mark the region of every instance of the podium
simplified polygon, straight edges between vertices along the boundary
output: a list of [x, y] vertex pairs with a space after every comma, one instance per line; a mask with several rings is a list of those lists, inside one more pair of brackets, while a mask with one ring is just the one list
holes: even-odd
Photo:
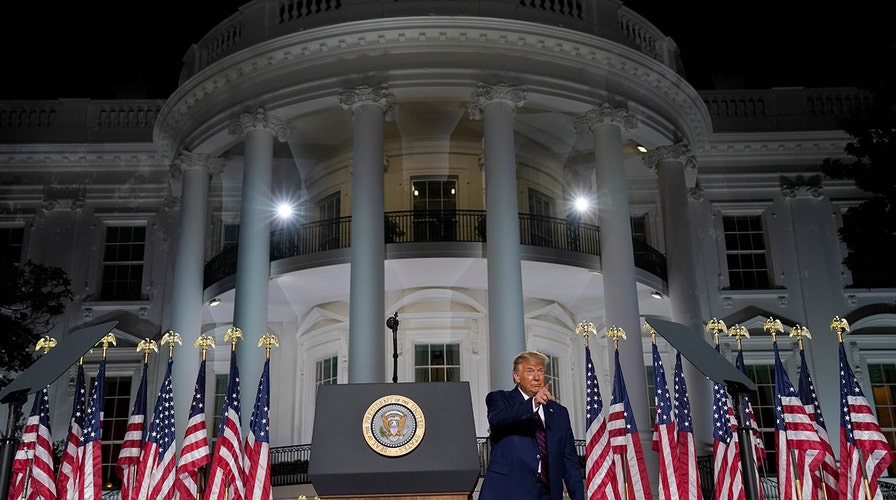
[[480, 467], [471, 401], [469, 382], [435, 382], [430, 383], [352, 384], [320, 385], [318, 391], [308, 475], [318, 496], [322, 499], [409, 500], [469, 500], [479, 479]]

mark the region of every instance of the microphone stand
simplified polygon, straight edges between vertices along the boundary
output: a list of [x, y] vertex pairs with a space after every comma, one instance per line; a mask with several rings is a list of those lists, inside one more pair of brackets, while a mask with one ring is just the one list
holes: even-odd
[[398, 370], [397, 335], [399, 325], [398, 314], [396, 311], [391, 317], [387, 318], [386, 325], [392, 332], [393, 336], [393, 373], [392, 382], [397, 384], [398, 378], [397, 372]]

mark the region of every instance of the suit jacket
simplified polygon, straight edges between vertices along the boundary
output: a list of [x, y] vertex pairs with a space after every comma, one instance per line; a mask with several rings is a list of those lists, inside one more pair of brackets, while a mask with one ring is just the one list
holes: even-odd
[[[518, 388], [514, 388], [508, 391], [500, 390], [489, 393], [486, 398], [491, 446], [490, 459], [480, 491], [479, 500], [522, 500], [536, 498], [536, 488], [540, 488], [535, 479], [538, 466], [538, 453], [532, 420], [539, 417], [533, 410], [532, 402], [526, 399]], [[548, 469], [551, 500], [563, 499], [563, 482], [571, 500], [584, 500], [584, 487], [582, 469], [576, 449], [568, 411], [565, 407], [554, 401], [549, 401], [544, 410], [548, 452]]]

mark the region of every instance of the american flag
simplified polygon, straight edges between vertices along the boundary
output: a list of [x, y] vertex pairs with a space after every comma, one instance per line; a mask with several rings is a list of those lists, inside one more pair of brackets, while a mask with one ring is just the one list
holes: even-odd
[[144, 424], [146, 411], [146, 383], [147, 365], [145, 361], [142, 370], [142, 375], [132, 412], [127, 422], [126, 431], [115, 468], [118, 477], [122, 480], [121, 493], [122, 500], [131, 500], [136, 497], [132, 488], [136, 477], [137, 466], [140, 461], [140, 456], [145, 436]]
[[35, 445], [35, 451], [31, 471], [31, 494], [28, 500], [56, 500], [56, 495], [54, 476], [54, 457], [52, 447], [52, 434], [49, 419], [49, 396], [46, 386], [39, 394], [40, 404], [37, 437]]
[[62, 456], [56, 482], [57, 500], [73, 500], [77, 494], [75, 473], [78, 469], [78, 465], [80, 460], [78, 451], [85, 419], [85, 411], [86, 389], [83, 366], [79, 363], [77, 367], [77, 374], [73, 406], [67, 438], [66, 447]]
[[[730, 397], [724, 385], [717, 383], [713, 383], [713, 448], [715, 487], [714, 500], [741, 500], [745, 499], [739, 452], [739, 445], [736, 435], [737, 425], [731, 403]], [[716, 345], [716, 349], [718, 352], [720, 346]]]
[[677, 478], [679, 490], [679, 498], [697, 500], [702, 500], [702, 492], [698, 468], [696, 450], [696, 444], [692, 426], [692, 418], [686, 384], [682, 366], [681, 355], [679, 351], [676, 355], [676, 361], [674, 373], [675, 417], [677, 428], [677, 448], [676, 453], [678, 460]]
[[586, 372], [586, 393], [585, 397], [586, 423], [586, 487], [588, 500], [608, 499], [612, 500], [621, 499], [620, 492], [616, 479], [606, 422], [603, 415], [603, 403], [591, 355], [590, 348], [586, 346], [585, 352]]
[[12, 466], [12, 477], [10, 483], [9, 498], [16, 500], [23, 496], [24, 493], [30, 492], [30, 475], [31, 463], [34, 456], [39, 424], [40, 414], [40, 403], [41, 397], [39, 393], [35, 395], [30, 415], [27, 421], [20, 441], [15, 454]]
[[664, 367], [656, 344], [654, 342], [652, 349], [656, 411], [652, 444], [652, 449], [659, 454], [659, 478], [658, 497], [663, 500], [678, 498], [679, 487], [677, 481], [677, 477], [679, 466], [677, 454], [677, 435], [672, 413], [672, 402], [667, 385]]
[[269, 380], [269, 370], [270, 360], [266, 359], [258, 388], [255, 404], [250, 422], [250, 431], [247, 437], [245, 451], [246, 490], [248, 497], [254, 500], [272, 500], [270, 458], [269, 429], [270, 385]]
[[[892, 450], [881, 431], [877, 420], [862, 390], [849, 365], [842, 341], [839, 346], [841, 413], [840, 448], [840, 465], [839, 482], [840, 500], [858, 500], [866, 498], [866, 493], [875, 500], [883, 498], [878, 486], [878, 479], [893, 460]], [[864, 490], [863, 477], [867, 479], [867, 491]]]
[[243, 470], [239, 374], [236, 359], [235, 352], [231, 352], [230, 371], [227, 391], [224, 401], [219, 429], [209, 474], [208, 486], [205, 493], [205, 500], [226, 500], [229, 492], [232, 500], [243, 500], [245, 493]]
[[176, 485], [180, 498], [197, 498], [201, 470], [210, 460], [210, 456], [206, 426], [205, 399], [206, 362], [203, 358], [200, 365], [191, 406], [187, 430], [185, 434], [178, 466], [178, 480]]
[[79, 461], [75, 475], [76, 479], [77, 500], [98, 500], [102, 498], [102, 449], [101, 442], [106, 362], [104, 358], [100, 364], [98, 372], [93, 384], [87, 410], [87, 414], [78, 453]]
[[776, 398], [775, 413], [776, 418], [775, 427], [777, 466], [778, 496], [779, 500], [809, 499], [812, 495], [813, 485], [813, 476], [817, 474], [824, 458], [822, 444], [815, 429], [815, 425], [806, 410], [781, 363], [777, 341], [773, 341], [775, 360], [775, 394]]
[[[9, 498], [17, 499], [24, 493], [24, 498], [31, 500], [56, 500], [52, 443], [52, 436], [49, 420], [49, 401], [48, 390], [45, 388], [35, 395], [32, 411], [27, 423], [23, 438], [22, 455], [17, 451], [13, 464], [13, 469], [17, 475], [15, 479], [16, 492], [11, 489]], [[27, 435], [28, 443], [24, 442]]]
[[636, 498], [640, 500], [652, 500], [652, 493], [637, 427], [628, 397], [623, 375], [619, 361], [618, 349], [614, 354], [614, 384], [608, 418], [608, 431], [617, 471], [616, 476], [618, 481], [622, 480], [627, 483], [623, 485], [623, 490], [628, 492], [625, 498]]
[[812, 379], [808, 369], [804, 351], [800, 350], [801, 365], [798, 386], [798, 394], [810, 418], [814, 420], [815, 427], [824, 450], [824, 459], [819, 474], [813, 477], [814, 486], [812, 500], [837, 498], [838, 492], [838, 472], [831, 444]]
[[174, 484], [176, 475], [175, 419], [174, 404], [171, 377], [173, 358], [169, 357], [167, 364], [166, 373], [157, 399], [152, 421], [146, 439], [144, 443], [134, 488], [138, 500], [170, 500], [174, 498], [175, 492]]

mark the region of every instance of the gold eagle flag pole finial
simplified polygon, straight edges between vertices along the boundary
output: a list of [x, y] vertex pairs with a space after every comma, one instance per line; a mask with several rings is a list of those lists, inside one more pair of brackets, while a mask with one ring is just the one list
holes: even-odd
[[613, 338], [614, 344], [614, 349], [618, 350], [618, 340], [620, 337], [624, 340], [627, 340], [625, 332], [623, 328], [613, 325], [608, 328], [606, 336], [608, 338]]
[[655, 344], [656, 342], [656, 337], [657, 333], [656, 329], [645, 320], [644, 325], [644, 331], [650, 335], [651, 335], [652, 343]]
[[235, 352], [237, 342], [243, 339], [243, 334], [241, 329], [237, 327], [232, 327], [226, 331], [224, 338], [225, 342], [232, 342], [232, 352]]
[[790, 329], [789, 337], [796, 337], [798, 342], [798, 346], [801, 351], [803, 350], [803, 338], [811, 339], [811, 335], [809, 330], [805, 327], [801, 326], [798, 324]]
[[719, 346], [719, 336], [720, 332], [725, 332], [727, 335], [728, 329], [724, 321], [714, 318], [707, 322], [705, 330], [713, 335], [715, 344]]
[[772, 337], [773, 342], [776, 342], [776, 337], [778, 332], [784, 333], [783, 325], [780, 320], [775, 319], [770, 317], [764, 323], [763, 327], [764, 331], [770, 333]]
[[163, 336], [161, 340], [161, 344], [169, 343], [169, 359], [173, 357], [174, 344], [176, 343], [182, 345], [182, 340], [180, 334], [172, 330], [168, 330]]
[[57, 345], [57, 341], [52, 337], [48, 335], [45, 335], [38, 340], [35, 347], [35, 351], [43, 349], [45, 355], [51, 349]]
[[584, 339], [585, 348], [589, 347], [589, 335], [596, 331], [593, 323], [584, 320], [578, 324], [576, 328], [576, 334], [582, 334]]
[[838, 337], [838, 342], [843, 343], [843, 338], [842, 336], [844, 332], [850, 332], [850, 327], [846, 319], [840, 318], [839, 316], [835, 316], [832, 320], [830, 324], [830, 329], [835, 331]]
[[148, 338], [146, 338], [139, 342], [135, 350], [138, 352], [144, 351], [144, 364], [148, 363], [148, 358], [151, 350], [158, 353], [158, 346], [156, 342]]
[[113, 332], [109, 332], [94, 345], [98, 345], [102, 344], [102, 358], [105, 359], [106, 357], [108, 346], [109, 344], [116, 345], [116, 338]]
[[270, 351], [272, 346], [276, 346], [279, 347], [278, 339], [273, 333], [268, 332], [261, 336], [258, 343], [258, 347], [265, 346], [265, 359], [268, 360], [270, 359]]
[[741, 338], [750, 338], [749, 332], [747, 328], [738, 324], [736, 324], [728, 329], [728, 336], [731, 337], [731, 336], [735, 337], [738, 351], [742, 350], [742, 345]]
[[201, 348], [201, 360], [204, 361], [206, 360], [206, 352], [209, 347], [215, 348], [215, 342], [214, 337], [207, 334], [203, 333], [197, 339], [194, 344], [194, 348]]

